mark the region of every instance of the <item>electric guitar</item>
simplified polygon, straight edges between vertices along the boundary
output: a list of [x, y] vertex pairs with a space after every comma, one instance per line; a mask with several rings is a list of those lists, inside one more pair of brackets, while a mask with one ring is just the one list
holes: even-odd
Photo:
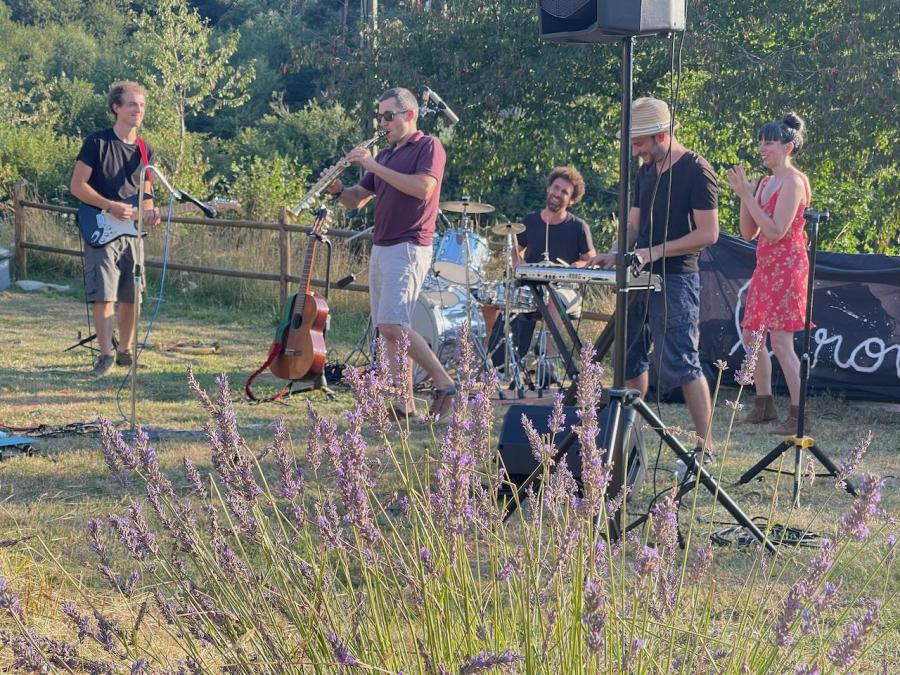
[[327, 211], [319, 208], [309, 238], [305, 260], [298, 292], [287, 301], [283, 317], [277, 329], [271, 352], [278, 351], [272, 356], [268, 365], [271, 372], [279, 378], [287, 380], [313, 379], [323, 372], [326, 359], [326, 349], [324, 333], [329, 311], [325, 298], [310, 290], [310, 279], [312, 266], [318, 242], [327, 231], [326, 219]]
[[[130, 219], [125, 220], [117, 219], [108, 212], [87, 204], [82, 203], [78, 208], [77, 217], [77, 223], [82, 236], [89, 245], [99, 248], [114, 240], [124, 236], [136, 237], [138, 233], [135, 221]], [[199, 210], [194, 204], [189, 203], [158, 209], [160, 216], [164, 220], [171, 216]], [[235, 210], [241, 206], [237, 201], [216, 199], [208, 204], [217, 211]], [[138, 209], [138, 195], [134, 196], [123, 201], [130, 204], [133, 208]]]

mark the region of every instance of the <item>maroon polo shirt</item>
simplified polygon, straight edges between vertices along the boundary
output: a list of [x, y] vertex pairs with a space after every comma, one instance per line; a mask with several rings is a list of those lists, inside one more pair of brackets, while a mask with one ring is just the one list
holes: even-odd
[[438, 139], [416, 131], [402, 147], [391, 146], [379, 152], [375, 159], [378, 163], [398, 172], [413, 175], [428, 175], [436, 179], [437, 184], [429, 199], [424, 200], [405, 194], [371, 172], [364, 173], [359, 185], [376, 195], [375, 218], [373, 241], [378, 246], [388, 246], [407, 242], [422, 246], [431, 246], [437, 217], [442, 181], [446, 160], [444, 148]]

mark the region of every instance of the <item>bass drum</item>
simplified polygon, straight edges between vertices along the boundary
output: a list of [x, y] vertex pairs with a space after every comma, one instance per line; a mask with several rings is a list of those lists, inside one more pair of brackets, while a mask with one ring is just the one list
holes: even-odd
[[[443, 284], [437, 288], [423, 288], [415, 305], [411, 319], [412, 329], [422, 335], [443, 366], [447, 368], [455, 364], [458, 350], [459, 331], [466, 318], [466, 296], [465, 289]], [[470, 334], [473, 340], [483, 340], [485, 335], [485, 322], [477, 304], [474, 300], [471, 304]], [[430, 377], [426, 371], [413, 362], [413, 383], [417, 386], [427, 381]]]

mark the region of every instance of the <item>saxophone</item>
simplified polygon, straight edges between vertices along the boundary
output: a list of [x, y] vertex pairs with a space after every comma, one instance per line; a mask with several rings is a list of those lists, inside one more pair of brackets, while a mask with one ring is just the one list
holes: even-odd
[[[322, 192], [344, 172], [349, 167], [350, 163], [345, 157], [341, 157], [327, 173], [323, 174], [320, 178], [303, 196], [295, 207], [288, 209], [295, 217], [299, 215], [301, 211], [310, 206], [310, 204], [320, 196]], [[383, 130], [379, 130], [374, 136], [358, 146], [359, 147], [369, 148], [387, 135], [387, 131]]]

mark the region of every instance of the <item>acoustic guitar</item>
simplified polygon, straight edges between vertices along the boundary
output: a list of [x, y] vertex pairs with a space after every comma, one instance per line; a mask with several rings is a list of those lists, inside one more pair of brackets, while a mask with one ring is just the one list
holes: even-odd
[[[96, 248], [100, 248], [113, 241], [123, 236], [137, 237], [138, 233], [135, 220], [128, 219], [124, 220], [117, 219], [108, 212], [87, 204], [82, 203], [78, 208], [77, 217], [77, 223], [82, 236], [88, 244]], [[170, 216], [200, 211], [194, 204], [187, 203], [170, 207], [157, 208], [164, 222]], [[235, 210], [241, 206], [237, 201], [216, 199], [208, 203], [211, 207], [217, 211]], [[138, 194], [124, 201], [130, 204], [137, 210], [138, 204]]]
[[280, 344], [280, 348], [269, 364], [270, 371], [278, 377], [287, 380], [313, 379], [322, 374], [326, 360], [326, 348], [324, 334], [329, 312], [325, 298], [310, 289], [311, 271], [319, 239], [327, 232], [326, 217], [328, 212], [324, 209], [318, 209], [310, 234], [298, 292], [287, 301], [283, 317], [277, 329], [273, 349]]

